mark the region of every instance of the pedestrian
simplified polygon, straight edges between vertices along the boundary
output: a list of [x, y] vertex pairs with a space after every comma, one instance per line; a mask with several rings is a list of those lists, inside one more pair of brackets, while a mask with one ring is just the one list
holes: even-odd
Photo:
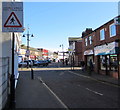
[[27, 61], [27, 68], [29, 68], [29, 61]]
[[92, 74], [93, 68], [93, 64], [92, 59], [90, 59], [89, 64], [89, 72], [88, 72], [90, 76]]
[[83, 61], [81, 61], [82, 72], [83, 71], [84, 71], [85, 66], [85, 62]]
[[66, 57], [65, 61], [67, 67], [68, 64], [68, 59]]

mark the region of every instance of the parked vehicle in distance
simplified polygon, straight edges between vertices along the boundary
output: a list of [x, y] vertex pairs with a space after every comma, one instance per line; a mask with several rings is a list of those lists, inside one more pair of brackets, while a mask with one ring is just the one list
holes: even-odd
[[27, 66], [27, 62], [23, 61], [22, 61], [18, 63], [18, 67], [26, 67]]
[[38, 62], [38, 66], [42, 65], [43, 66], [48, 66], [48, 61], [44, 60], [39, 60]]
[[47, 59], [49, 60], [45, 60], [49, 63], [51, 63], [51, 60]]
[[33, 61], [31, 60], [27, 60], [23, 61], [26, 62], [28, 64], [29, 62], [29, 66], [33, 66]]
[[35, 60], [34, 61], [33, 66], [39, 66], [39, 61]]
[[24, 60], [26, 61], [22, 61], [18, 63], [18, 67], [27, 67], [29, 63], [29, 67], [33, 66], [33, 61], [31, 60]]

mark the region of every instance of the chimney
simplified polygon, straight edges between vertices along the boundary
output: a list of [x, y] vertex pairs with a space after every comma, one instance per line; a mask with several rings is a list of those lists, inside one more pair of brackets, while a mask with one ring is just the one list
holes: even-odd
[[93, 32], [92, 28], [86, 28], [86, 30], [82, 32], [82, 38], [89, 34]]

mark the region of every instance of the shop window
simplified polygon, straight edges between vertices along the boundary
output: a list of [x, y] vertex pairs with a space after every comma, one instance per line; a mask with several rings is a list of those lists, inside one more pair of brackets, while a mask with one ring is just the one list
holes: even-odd
[[103, 29], [101, 30], [100, 31], [100, 40], [104, 40], [105, 38], [105, 30]]
[[110, 70], [114, 71], [118, 71], [118, 64], [117, 55], [110, 55]]
[[116, 35], [116, 28], [115, 24], [111, 24], [109, 30], [110, 28], [110, 37], [112, 37]]
[[100, 69], [102, 70], [106, 70], [106, 65], [105, 56], [100, 56]]
[[118, 71], [118, 64], [117, 55], [109, 55], [105, 56], [100, 56], [100, 69], [102, 70], [106, 70], [106, 66], [107, 68], [107, 70], [114, 71]]

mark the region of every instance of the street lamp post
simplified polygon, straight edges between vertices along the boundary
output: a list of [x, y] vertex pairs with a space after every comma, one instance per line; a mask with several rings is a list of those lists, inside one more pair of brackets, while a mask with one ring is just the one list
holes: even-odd
[[63, 44], [59, 46], [62, 47], [63, 59], [63, 67], [64, 65], [64, 48]]
[[[32, 36], [30, 37], [34, 37], [33, 34], [30, 34], [29, 35], [29, 27], [28, 30], [27, 34], [26, 34], [23, 35], [24, 38], [25, 36], [26, 35], [27, 37], [27, 48], [26, 52], [27, 60], [29, 60], [30, 51], [29, 48], [29, 42], [30, 40], [29, 39], [30, 35]], [[27, 66], [29, 67], [29, 61]]]

